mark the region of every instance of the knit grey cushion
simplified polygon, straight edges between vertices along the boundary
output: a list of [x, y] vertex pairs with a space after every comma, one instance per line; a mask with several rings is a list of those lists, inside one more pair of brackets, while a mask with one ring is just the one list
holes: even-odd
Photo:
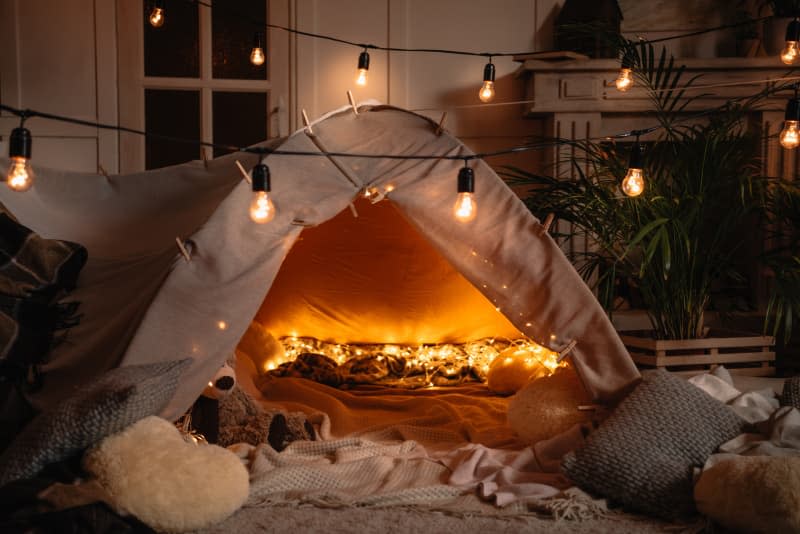
[[791, 406], [800, 409], [800, 376], [796, 376], [785, 380], [781, 397], [781, 406]]
[[157, 414], [170, 400], [177, 386], [180, 373], [191, 364], [191, 359], [121, 367], [109, 371], [88, 387], [78, 391], [54, 410], [40, 414], [23, 429], [0, 458], [0, 486], [15, 480], [34, 476], [47, 464], [65, 459], [100, 441], [107, 436], [120, 431], [144, 417]]
[[562, 468], [567, 477], [584, 490], [604, 496], [628, 509], [668, 519], [684, 518], [694, 512], [692, 468], [701, 465], [722, 444], [742, 432], [744, 423], [731, 409], [680, 377], [662, 370], [649, 373], [637, 387], [596, 431], [590, 434], [584, 447], [565, 456]]

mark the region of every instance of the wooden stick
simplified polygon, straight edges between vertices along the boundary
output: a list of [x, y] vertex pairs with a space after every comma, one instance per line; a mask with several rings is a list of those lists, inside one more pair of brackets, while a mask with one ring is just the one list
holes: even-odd
[[110, 181], [111, 179], [108, 173], [105, 169], [102, 164], [98, 164], [98, 169], [99, 173], [103, 175], [106, 179]]
[[554, 213], [549, 213], [546, 218], [542, 225], [541, 234], [542, 235], [544, 235], [548, 233], [553, 222], [555, 218], [555, 217]]
[[176, 237], [175, 240], [180, 252], [184, 258], [187, 263], [191, 262], [191, 256], [185, 246], [183, 241], [180, 237]]
[[354, 203], [350, 203], [349, 206], [350, 209], [354, 217], [354, 218], [358, 218], [358, 213], [355, 207]]
[[207, 171], [209, 164], [209, 160], [206, 148], [204, 147], [202, 148], [201, 149], [201, 154], [204, 166]]
[[302, 119], [305, 126], [305, 130], [308, 136], [313, 136], [314, 134], [305, 109], [301, 109]]
[[249, 184], [253, 183], [251, 178], [247, 172], [238, 160], [236, 160], [235, 163], [240, 172], [245, 180], [246, 180], [248, 184]]
[[444, 130], [444, 124], [447, 116], [447, 112], [445, 110], [442, 114], [441, 118], [435, 131], [436, 136], [440, 136], [441, 134]]
[[349, 89], [347, 92], [348, 99], [351, 106], [356, 117], [359, 113], [352, 93]]
[[563, 350], [559, 352], [559, 357], [558, 355], [557, 362], [559, 363], [573, 350], [577, 343], [577, 341], [576, 340], [572, 340]]

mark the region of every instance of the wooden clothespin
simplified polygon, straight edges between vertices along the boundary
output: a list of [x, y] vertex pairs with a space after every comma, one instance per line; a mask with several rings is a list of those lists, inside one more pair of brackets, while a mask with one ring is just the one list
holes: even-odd
[[548, 233], [553, 222], [555, 218], [555, 217], [554, 213], [549, 213], [546, 218], [542, 225], [541, 232], [540, 230], [540, 235], [544, 235]]
[[352, 93], [349, 89], [347, 92], [347, 97], [355, 115], [358, 116], [359, 114], [354, 98]]
[[183, 241], [180, 237], [176, 237], [175, 240], [181, 254], [184, 258], [187, 263], [191, 262], [191, 256], [185, 245]]
[[447, 112], [445, 110], [442, 114], [441, 118], [435, 131], [436, 136], [440, 136], [441, 134], [444, 130], [444, 124], [447, 116]]
[[238, 160], [236, 160], [235, 163], [240, 172], [247, 183], [250, 184], [252, 183], [252, 180], [250, 176]]
[[565, 359], [568, 354], [572, 351], [577, 344], [577, 340], [572, 340], [563, 350], [558, 353], [557, 363], [559, 363]]
[[358, 218], [358, 213], [355, 207], [354, 203], [350, 202], [349, 207], [354, 218]]
[[313, 137], [314, 133], [309, 120], [305, 109], [302, 109], [301, 112], [306, 134]]

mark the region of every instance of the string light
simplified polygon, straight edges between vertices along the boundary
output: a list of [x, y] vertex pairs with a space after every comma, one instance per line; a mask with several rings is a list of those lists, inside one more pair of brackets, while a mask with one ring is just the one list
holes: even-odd
[[155, 28], [159, 28], [162, 27], [165, 21], [165, 17], [164, 0], [154, 0], [152, 6], [148, 19], [151, 26]]
[[484, 66], [483, 84], [479, 92], [479, 99], [485, 103], [491, 102], [494, 98], [495, 94], [494, 86], [495, 78], [495, 66], [492, 64], [490, 56], [489, 62]]
[[370, 58], [366, 48], [365, 50], [360, 53], [358, 60], [358, 65], [357, 76], [355, 81], [356, 85], [363, 87], [367, 85], [367, 74], [368, 74]]
[[250, 205], [250, 218], [255, 222], [261, 224], [267, 223], [273, 219], [275, 215], [275, 207], [269, 195], [271, 189], [269, 168], [263, 162], [258, 164], [253, 168], [252, 175], [252, 190], [254, 193], [254, 197]]
[[457, 190], [458, 194], [453, 210], [455, 218], [461, 222], [469, 222], [475, 219], [477, 210], [476, 204], [473, 197], [474, 189], [474, 171], [467, 166], [467, 161], [465, 161], [465, 166], [459, 172], [458, 177]]
[[621, 187], [624, 193], [630, 197], [635, 197], [640, 195], [644, 189], [644, 183], [642, 159], [642, 148], [639, 142], [638, 134], [631, 150], [629, 168], [622, 182]]
[[254, 36], [254, 41], [253, 48], [250, 55], [250, 62], [255, 66], [260, 66], [264, 64], [265, 60], [265, 55], [262, 43], [262, 32], [256, 32]]
[[797, 86], [795, 86], [795, 96], [788, 101], [786, 108], [784, 126], [780, 134], [779, 139], [780, 145], [787, 149], [793, 149], [800, 145], [800, 131], [797, 129], [800, 124], [800, 101], [797, 94]]
[[33, 184], [34, 174], [29, 162], [31, 156], [32, 140], [30, 131], [24, 127], [24, 122], [25, 118], [23, 115], [20, 126], [12, 130], [9, 141], [9, 158], [11, 161], [7, 175], [6, 182], [9, 188], [18, 192], [23, 192], [28, 190]]
[[628, 53], [625, 53], [622, 58], [619, 74], [615, 81], [616, 89], [622, 92], [625, 92], [633, 86], [634, 82], [632, 75], [632, 69], [633, 63]]
[[785, 64], [789, 65], [793, 64], [796, 60], [800, 51], [798, 49], [798, 41], [800, 41], [800, 21], [798, 18], [794, 18], [787, 26], [786, 34], [785, 38], [786, 42], [785, 46], [780, 55], [781, 61]]

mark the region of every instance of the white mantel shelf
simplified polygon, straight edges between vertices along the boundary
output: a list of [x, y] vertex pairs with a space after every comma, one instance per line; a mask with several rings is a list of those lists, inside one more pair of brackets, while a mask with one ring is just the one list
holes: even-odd
[[[534, 56], [515, 56], [514, 60], [522, 63], [516, 72], [517, 77], [526, 79], [526, 99], [534, 101], [526, 108], [525, 115], [535, 117], [555, 113], [644, 113], [653, 109], [647, 94], [643, 89], [635, 87], [625, 93], [619, 91], [612, 85], [620, 69], [620, 61], [613, 59], [559, 59], [545, 60]], [[763, 88], [764, 84], [753, 84], [716, 87], [703, 89], [702, 86], [777, 79], [788, 76], [800, 76], [800, 68], [790, 68], [782, 64], [777, 57], [742, 58], [735, 57], [674, 59], [674, 66], [686, 66], [681, 85], [685, 85], [693, 76], [702, 75], [692, 83], [698, 88], [688, 90], [687, 94], [702, 95], [687, 106], [686, 111], [695, 111], [719, 105], [730, 99], [752, 95]], [[783, 111], [790, 93], [773, 96], [760, 107], [764, 111]]]

